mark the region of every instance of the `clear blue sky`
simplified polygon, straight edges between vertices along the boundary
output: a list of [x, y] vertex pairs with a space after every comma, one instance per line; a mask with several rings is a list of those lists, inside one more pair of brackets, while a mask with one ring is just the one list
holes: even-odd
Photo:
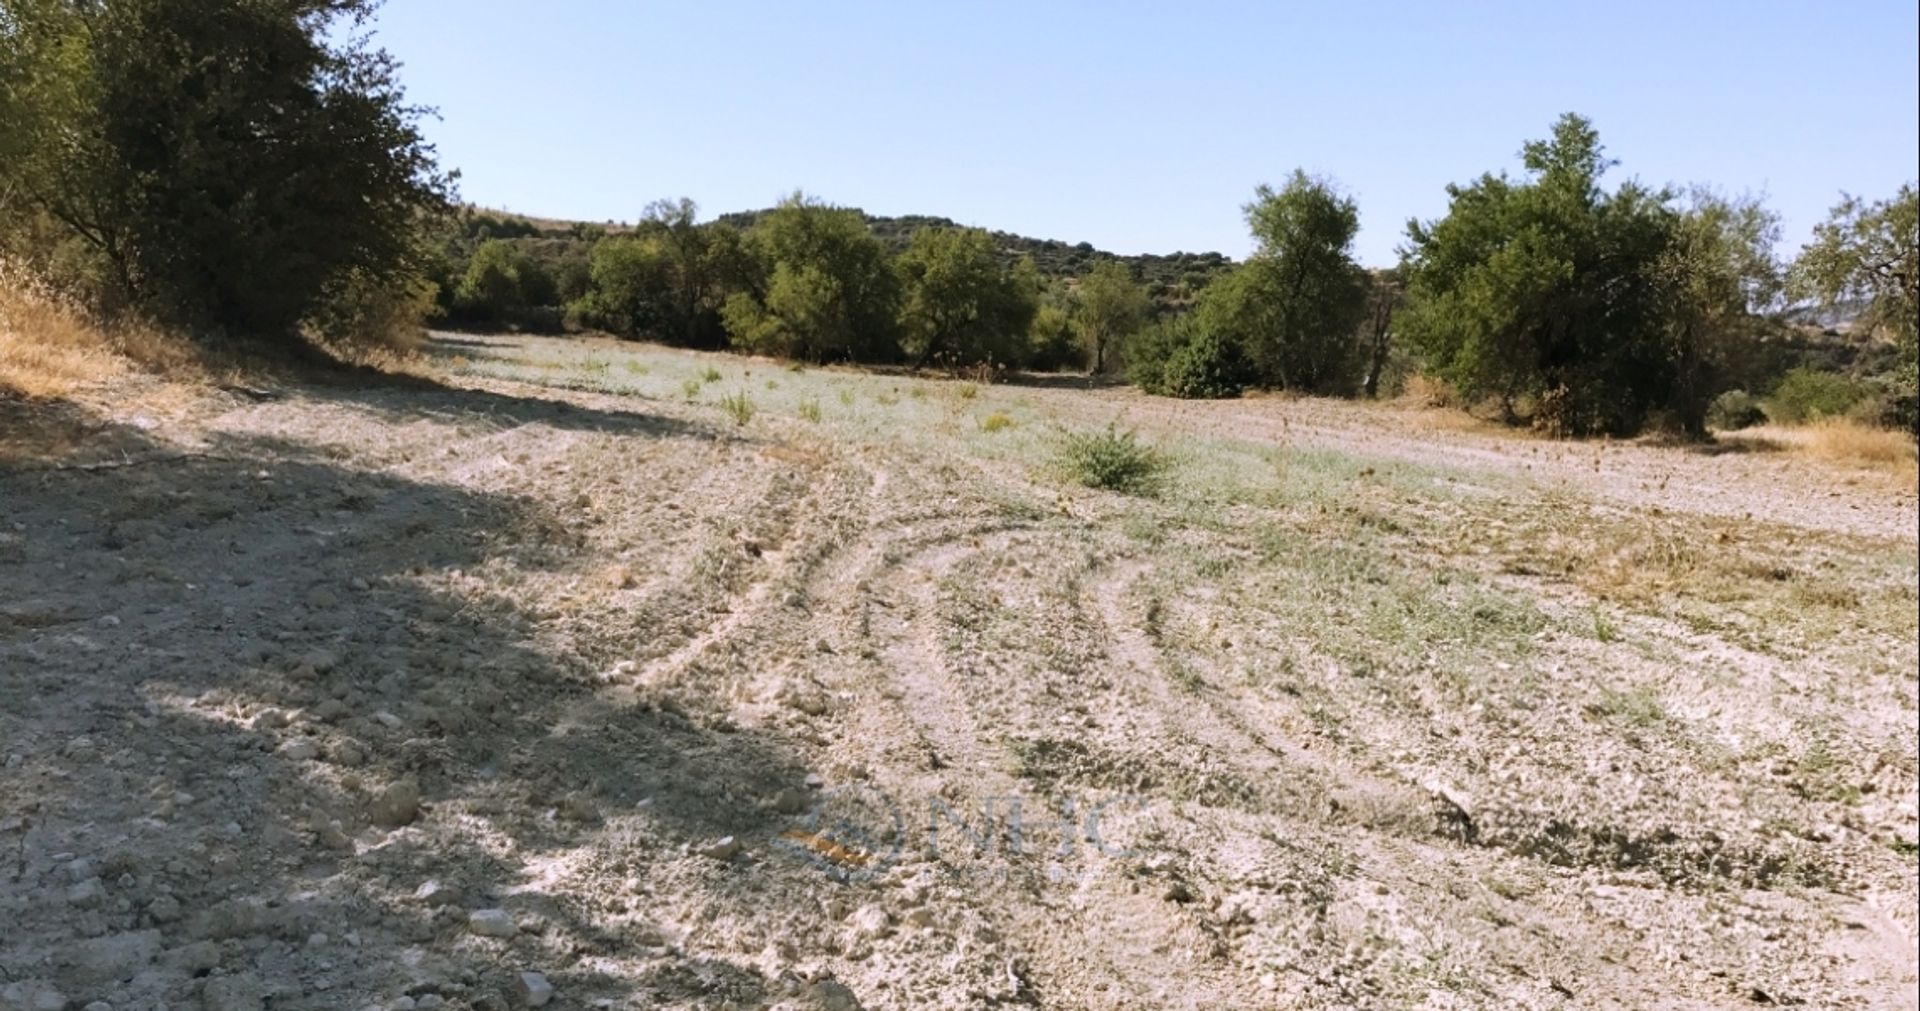
[[410, 99], [440, 108], [428, 131], [472, 202], [554, 217], [632, 220], [652, 198], [691, 195], [706, 215], [769, 205], [794, 188], [878, 214], [918, 213], [1126, 253], [1219, 250], [1239, 258], [1250, 249], [1239, 210], [1257, 182], [1278, 180], [1296, 166], [1337, 179], [1360, 203], [1358, 257], [1370, 266], [1391, 263], [1406, 220], [1444, 212], [1444, 184], [1517, 164], [1515, 152], [1566, 110], [1592, 117], [1620, 173], [1654, 183], [1711, 182], [1730, 192], [1764, 191], [1785, 219], [1786, 247], [1795, 249], [1843, 190], [1880, 198], [1920, 174], [1920, 17], [1913, 2], [1546, 3], [1144, 3], [720, 2], [395, 0], [378, 15], [375, 39], [400, 59]]

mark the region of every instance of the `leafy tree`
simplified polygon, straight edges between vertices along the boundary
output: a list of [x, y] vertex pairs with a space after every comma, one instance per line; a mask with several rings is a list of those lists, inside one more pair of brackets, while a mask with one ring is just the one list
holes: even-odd
[[1663, 281], [1674, 214], [1667, 205], [1671, 195], [1629, 181], [1608, 194], [1598, 180], [1610, 164], [1589, 121], [1569, 113], [1557, 122], [1551, 140], [1531, 142], [1522, 150], [1527, 179], [1487, 175], [1468, 186], [1449, 185], [1449, 213], [1437, 222], [1410, 222], [1405, 264], [1411, 299], [1399, 329], [1426, 355], [1430, 367], [1470, 397], [1496, 396], [1510, 419], [1522, 397], [1533, 400], [1535, 423], [1571, 433], [1631, 433], [1668, 397], [1676, 377], [1667, 324], [1672, 303]]
[[706, 338], [717, 326], [717, 311], [723, 299], [722, 286], [725, 267], [716, 235], [728, 226], [702, 226], [697, 223], [697, 204], [689, 198], [654, 201], [644, 211], [639, 230], [659, 239], [658, 247], [669, 256], [673, 309], [670, 326], [677, 331], [677, 340], [691, 347], [712, 343]]
[[1920, 411], [1915, 411], [1917, 330], [1920, 326], [1920, 191], [1911, 183], [1902, 186], [1893, 198], [1871, 204], [1849, 195], [1831, 210], [1829, 220], [1816, 227], [1814, 241], [1803, 248], [1791, 272], [1791, 289], [1796, 296], [1831, 304], [1848, 300], [1864, 300], [1868, 305], [1859, 325], [1891, 334], [1899, 353], [1896, 396], [1903, 401], [1898, 411], [1909, 428], [1920, 424]]
[[1037, 308], [1029, 328], [1029, 349], [1026, 357], [1028, 367], [1038, 370], [1049, 371], [1083, 368], [1086, 358], [1075, 336], [1072, 317], [1068, 309], [1049, 300], [1043, 300]]
[[728, 297], [721, 312], [732, 341], [745, 349], [813, 361], [838, 358], [873, 362], [898, 358], [897, 319], [900, 300], [898, 278], [859, 211], [822, 204], [797, 193], [761, 219], [752, 234], [767, 277], [763, 290], [735, 292]]
[[1754, 342], [1776, 326], [1767, 315], [1778, 306], [1784, 285], [1783, 273], [1773, 251], [1780, 234], [1779, 216], [1753, 198], [1728, 199], [1702, 187], [1691, 193], [1691, 205], [1674, 217], [1659, 280], [1667, 296], [1666, 314], [1673, 385], [1667, 400], [1683, 430], [1699, 438], [1707, 433], [1707, 415], [1716, 397], [1727, 389], [1729, 374], [1748, 356]]
[[1036, 312], [1039, 283], [1030, 261], [1023, 261], [1026, 267], [1007, 270], [1000, 265], [991, 236], [983, 229], [935, 228], [917, 230], [897, 264], [903, 283], [902, 320], [906, 349], [921, 366], [940, 357], [959, 365], [983, 362], [1025, 364], [1028, 332]]
[[1110, 259], [1097, 262], [1080, 281], [1076, 301], [1075, 322], [1093, 359], [1093, 372], [1106, 372], [1109, 352], [1123, 344], [1145, 324], [1152, 306], [1145, 291], [1136, 283], [1124, 263]]
[[1204, 329], [1240, 346], [1264, 385], [1337, 392], [1351, 387], [1356, 369], [1355, 328], [1365, 307], [1366, 276], [1350, 257], [1351, 244], [1358, 228], [1357, 205], [1337, 192], [1333, 184], [1296, 170], [1279, 191], [1263, 184], [1244, 211], [1257, 245], [1254, 255], [1231, 275], [1209, 287], [1199, 306]]
[[67, 0], [9, 0], [0, 18], [0, 60], [7, 98], [0, 100], [0, 201], [54, 220], [103, 260], [118, 290], [165, 321], [267, 337], [290, 336], [332, 293], [373, 284], [406, 285], [423, 261], [414, 237], [420, 215], [444, 210], [450, 187], [415, 125], [422, 111], [405, 103], [391, 58], [341, 26], [357, 23], [372, 11], [373, 0], [121, 0], [82, 4]]
[[628, 337], [656, 335], [662, 332], [679, 333], [679, 294], [675, 285], [676, 256], [661, 235], [616, 235], [596, 243], [589, 257], [590, 290], [578, 307], [585, 322]]
[[557, 305], [558, 289], [553, 277], [539, 261], [513, 242], [497, 239], [486, 239], [477, 247], [455, 289], [453, 301], [455, 315], [462, 321], [487, 325], [526, 322], [532, 309]]

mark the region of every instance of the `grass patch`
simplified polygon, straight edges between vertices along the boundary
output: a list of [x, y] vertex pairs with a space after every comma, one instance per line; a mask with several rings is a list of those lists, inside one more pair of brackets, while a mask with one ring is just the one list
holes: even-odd
[[1137, 434], [1130, 430], [1120, 430], [1110, 424], [1104, 431], [1089, 433], [1069, 433], [1059, 450], [1059, 464], [1066, 475], [1082, 485], [1130, 494], [1151, 495], [1162, 489], [1170, 463], [1164, 453], [1139, 441]]
[[709, 366], [703, 370], [700, 377], [704, 384], [711, 384], [719, 381], [723, 378], [721, 372], [716, 368]]
[[1015, 427], [1015, 422], [1010, 416], [1000, 412], [995, 412], [980, 419], [978, 424], [981, 431], [988, 433], [992, 433]]
[[822, 420], [823, 414], [820, 402], [817, 397], [810, 397], [801, 401], [797, 408], [798, 416], [811, 423], [817, 424]]
[[719, 406], [737, 425], [745, 426], [757, 412], [758, 408], [745, 391], [740, 391], [723, 397], [719, 400]]

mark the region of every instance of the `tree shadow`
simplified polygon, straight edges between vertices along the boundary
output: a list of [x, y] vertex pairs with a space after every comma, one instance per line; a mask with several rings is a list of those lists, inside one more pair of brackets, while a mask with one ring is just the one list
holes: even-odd
[[[766, 800], [806, 780], [801, 748], [775, 735], [742, 731], [664, 699], [636, 700], [608, 691], [592, 651], [575, 648], [510, 587], [514, 574], [565, 571], [589, 561], [560, 518], [532, 500], [349, 467], [298, 441], [228, 437], [185, 459], [135, 429], [112, 430], [127, 463], [90, 469], [0, 468], [0, 847], [0, 980], [49, 979], [78, 1003], [192, 1002], [204, 987], [263, 987], [276, 1010], [365, 1006], [432, 992], [469, 1007], [505, 1007], [515, 973], [539, 968], [579, 1007], [590, 998], [683, 999], [713, 985], [648, 916], [646, 895], [622, 890], [646, 871], [709, 877], [716, 907], [811, 913], [811, 869], [774, 867], [764, 847], [730, 863], [686, 854], [724, 835], [766, 841], [791, 821]], [[569, 421], [597, 431], [687, 435], [690, 429], [628, 412], [563, 410], [536, 399], [406, 385], [410, 406], [379, 391], [335, 391], [388, 417], [470, 415], [523, 424]], [[523, 928], [508, 941], [472, 936], [469, 910], [505, 907]], [[726, 962], [727, 992], [758, 1001], [778, 983], [759, 968]], [[640, 958], [649, 968], [631, 974], [606, 968], [601, 956]]]

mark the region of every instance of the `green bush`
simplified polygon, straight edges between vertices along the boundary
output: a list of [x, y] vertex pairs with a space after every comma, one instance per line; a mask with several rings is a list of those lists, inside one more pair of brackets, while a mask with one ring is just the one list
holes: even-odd
[[1237, 398], [1253, 378], [1252, 369], [1236, 343], [1216, 332], [1205, 330], [1193, 316], [1184, 316], [1158, 323], [1138, 336], [1128, 348], [1128, 378], [1148, 393], [1191, 399]]
[[1067, 475], [1083, 485], [1131, 494], [1154, 494], [1161, 487], [1169, 462], [1159, 450], [1141, 443], [1133, 431], [1121, 431], [1110, 425], [1103, 432], [1070, 434], [1062, 447], [1060, 461]]
[[1843, 415], [1876, 392], [1872, 385], [1835, 373], [1818, 371], [1806, 368], [1797, 368], [1788, 372], [1777, 385], [1767, 403], [1766, 414], [1775, 421], [1794, 424]]
[[1733, 390], [1720, 394], [1709, 406], [1706, 421], [1711, 428], [1722, 431], [1734, 431], [1765, 423], [1769, 419], [1759, 400], [1743, 390]]

